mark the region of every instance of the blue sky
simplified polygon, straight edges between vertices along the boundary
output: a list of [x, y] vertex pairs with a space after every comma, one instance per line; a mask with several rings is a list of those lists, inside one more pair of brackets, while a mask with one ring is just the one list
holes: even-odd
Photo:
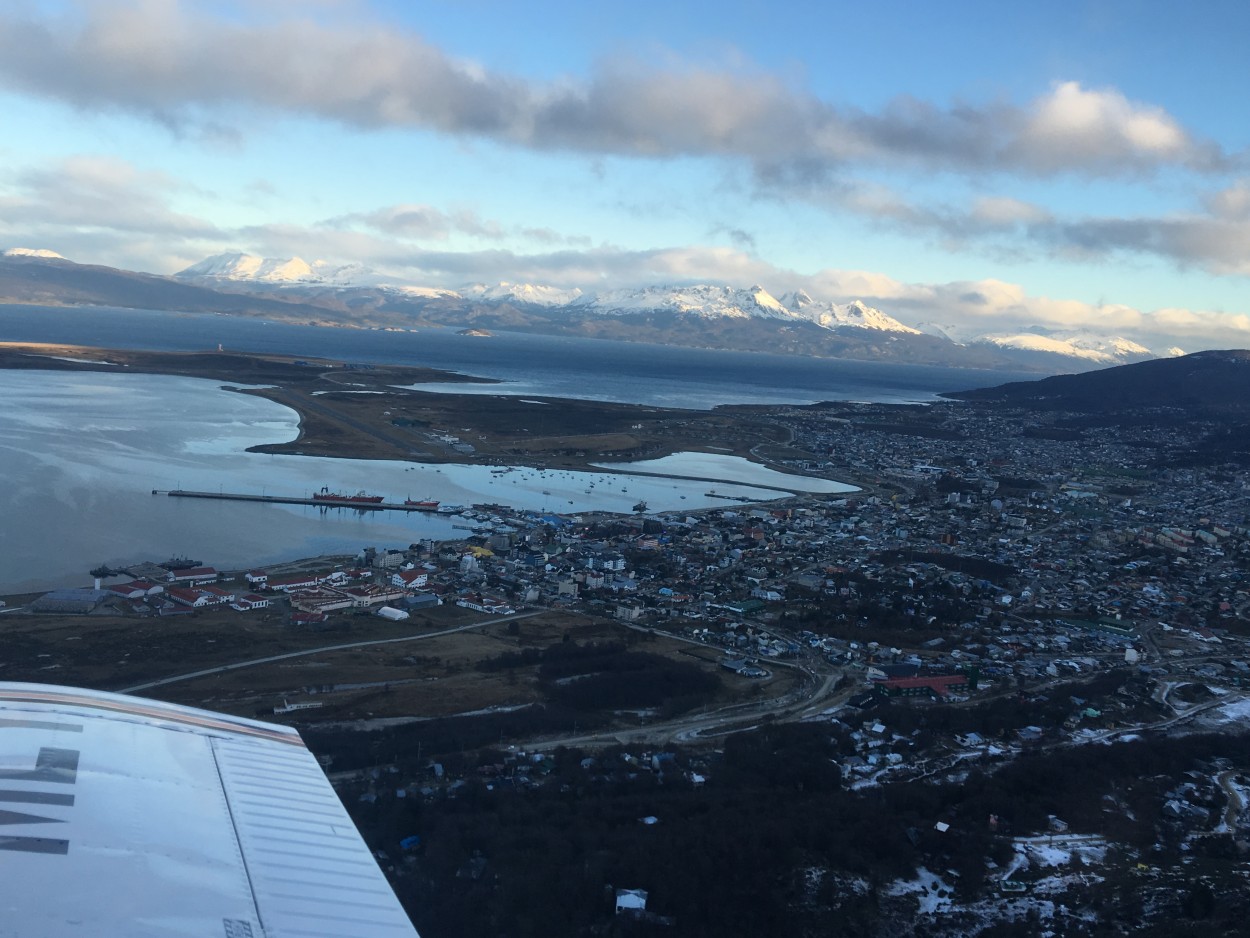
[[365, 264], [399, 280], [439, 286], [506, 280], [592, 288], [667, 282], [760, 283], [776, 295], [799, 287], [824, 300], [862, 299], [909, 323], [925, 321], [981, 332], [1035, 327], [1123, 334], [1156, 347], [1250, 346], [1250, 109], [1249, 4], [1211, 0], [1181, 12], [1174, 3], [1127, 2], [631, 3], [627, 5], [374, 0], [60, 0], [17, 0], [0, 12], [0, 245], [53, 249], [74, 260], [169, 273], [223, 250]]

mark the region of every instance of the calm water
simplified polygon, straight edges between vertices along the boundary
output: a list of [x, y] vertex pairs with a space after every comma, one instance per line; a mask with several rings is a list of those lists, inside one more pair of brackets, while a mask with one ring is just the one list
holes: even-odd
[[34, 341], [158, 350], [203, 350], [222, 344], [229, 349], [427, 366], [506, 381], [505, 387], [485, 386], [481, 392], [543, 395], [706, 409], [724, 403], [808, 403], [823, 400], [854, 400], [896, 402], [932, 400], [938, 392], [987, 386], [1038, 377], [1019, 373], [812, 359], [754, 353], [677, 348], [588, 339], [504, 333], [488, 338], [457, 335], [453, 330], [429, 329], [408, 333], [295, 326], [222, 316], [98, 308], [82, 309], [0, 305], [0, 341]]
[[[452, 527], [464, 519], [435, 515], [170, 498], [151, 494], [153, 489], [183, 489], [308, 497], [323, 486], [348, 493], [364, 489], [394, 501], [428, 497], [452, 504], [497, 503], [568, 513], [596, 509], [627, 512], [641, 499], [657, 510], [726, 506], [725, 500], [706, 497], [707, 482], [526, 469], [503, 472], [484, 466], [448, 466], [246, 453], [246, 446], [293, 439], [298, 429], [295, 412], [266, 400], [222, 390], [213, 382], [165, 376], [0, 371], [0, 477], [0, 594], [85, 583], [87, 571], [102, 562], [114, 566], [181, 555], [230, 569], [328, 553], [353, 553], [367, 546], [402, 547], [419, 540], [463, 537], [469, 532]], [[768, 499], [778, 495], [743, 485], [716, 485], [719, 494]], [[724, 478], [751, 471], [750, 464], [726, 465]]]
[[[639, 499], [657, 511], [727, 505], [705, 493], [770, 497], [748, 483], [779, 484], [763, 470], [708, 457], [679, 457], [653, 469], [728, 480], [720, 483], [529, 470], [493, 474], [487, 467], [456, 467], [250, 454], [247, 446], [295, 438], [296, 414], [271, 402], [221, 390], [215, 383], [163, 376], [0, 372], [0, 579], [0, 593], [84, 583], [89, 568], [184, 555], [221, 567], [261, 565], [287, 559], [463, 536], [448, 517], [179, 499], [151, 495], [152, 490], [175, 488], [305, 496], [325, 486], [336, 491], [366, 490], [392, 499], [431, 498], [454, 504], [494, 502], [565, 512], [599, 509], [628, 512]], [[706, 408], [725, 403], [770, 403], [844, 399], [888, 401], [929, 400], [939, 391], [1002, 383], [1019, 374], [800, 359], [769, 355], [669, 348], [583, 339], [505, 334], [490, 338], [459, 336], [449, 329], [402, 333], [293, 326], [220, 316], [147, 311], [0, 306], [0, 340], [165, 350], [230, 349], [431, 366], [507, 382], [488, 391]]]

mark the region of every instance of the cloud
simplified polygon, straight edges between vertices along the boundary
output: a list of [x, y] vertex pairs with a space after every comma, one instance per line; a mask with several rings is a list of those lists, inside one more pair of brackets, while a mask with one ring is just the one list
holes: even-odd
[[210, 7], [177, 0], [86, 0], [63, 16], [9, 10], [0, 14], [0, 85], [92, 110], [105, 109], [141, 114], [175, 129], [228, 138], [229, 117], [254, 109], [311, 116], [361, 128], [411, 128], [499, 141], [533, 149], [648, 157], [705, 156], [743, 159], [774, 189], [823, 177], [844, 164], [895, 164], [916, 169], [973, 172], [1124, 174], [1177, 165], [1201, 172], [1225, 169], [1233, 159], [1212, 142], [1198, 139], [1157, 106], [1130, 101], [1115, 89], [1090, 89], [1064, 81], [1024, 106], [1006, 102], [937, 104], [904, 96], [873, 112], [826, 100], [742, 61], [705, 65], [652, 54], [618, 57], [600, 62], [589, 74], [540, 83], [450, 55], [421, 37], [357, 15], [322, 21], [298, 16], [282, 2], [267, 5], [268, 15], [221, 15]]
[[0, 216], [9, 224], [73, 225], [80, 228], [95, 228], [177, 238], [205, 238], [220, 235], [219, 230], [209, 222], [173, 211], [168, 204], [169, 195], [185, 187], [163, 173], [139, 170], [129, 163], [112, 158], [79, 156], [68, 159], [54, 166], [23, 171], [17, 174], [6, 192], [0, 193]]
[[453, 287], [469, 282], [527, 282], [595, 290], [651, 284], [726, 283], [741, 286], [759, 283], [775, 295], [801, 289], [819, 299], [843, 303], [859, 299], [909, 324], [938, 323], [965, 334], [1021, 331], [1032, 328], [1120, 334], [1158, 349], [1179, 345], [1188, 349], [1250, 346], [1250, 316], [1216, 311], [1169, 309], [1145, 312], [1126, 305], [1030, 295], [1021, 285], [994, 279], [937, 283], [911, 283], [874, 271], [827, 269], [807, 274], [776, 266], [732, 247], [686, 246], [633, 251], [614, 247], [526, 254], [503, 250], [468, 252], [417, 251], [398, 259], [397, 271], [415, 280]]
[[[774, 264], [739, 246], [683, 245], [636, 250], [607, 245], [590, 246], [547, 229], [510, 229], [468, 210], [404, 203], [305, 225], [279, 223], [225, 229], [173, 207], [191, 188], [168, 176], [115, 159], [83, 156], [45, 167], [21, 170], [0, 181], [0, 244], [50, 248], [81, 262], [171, 273], [214, 253], [238, 248], [271, 257], [299, 256], [362, 263], [398, 280], [455, 288], [469, 282], [532, 282], [593, 290], [649, 284], [724, 283], [745, 286], [758, 282], [776, 295], [801, 288], [818, 298], [840, 302], [861, 299], [908, 323], [933, 322], [976, 333], [1031, 328], [1115, 330], [1152, 347], [1250, 347], [1250, 315], [1171, 308], [1146, 312], [1126, 306], [1030, 295], [1020, 285], [993, 279], [916, 284], [875, 271], [827, 269], [807, 274]], [[1230, 217], [1204, 218], [1201, 223], [1132, 221], [1060, 222], [1016, 200], [984, 198], [967, 209], [968, 225], [1012, 226], [1060, 231], [1058, 243], [1068, 249], [1153, 251], [1209, 257], [1224, 251], [1231, 267], [1250, 254], [1249, 222], [1240, 219], [1242, 183], [1211, 196]], [[475, 250], [449, 250], [453, 234], [481, 235], [487, 242], [500, 233], [541, 249], [524, 251], [498, 246]], [[898, 206], [890, 192], [873, 193], [885, 212], [923, 224], [924, 213]]]
[[1091, 219], [1057, 223], [1038, 233], [1057, 247], [1059, 253], [1086, 259], [1100, 259], [1119, 253], [1153, 255], [1170, 260], [1182, 267], [1200, 267], [1212, 273], [1230, 275], [1250, 275], [1250, 219], [1236, 220], [1196, 216], [1161, 218]]
[[939, 244], [955, 251], [981, 245], [994, 256], [1018, 259], [1043, 253], [1050, 257], [1087, 262], [1104, 261], [1119, 256], [1158, 257], [1182, 269], [1199, 268], [1216, 275], [1250, 275], [1250, 187], [1243, 180], [1206, 198], [1206, 211], [1142, 217], [1063, 217], [1035, 204], [1004, 196], [978, 197], [968, 205], [922, 204], [878, 183], [844, 183], [816, 199], [827, 206], [854, 213], [882, 227], [930, 236]]
[[1217, 311], [1172, 309], [1144, 311], [1125, 305], [1031, 295], [1021, 285], [995, 279], [933, 283], [909, 282], [875, 271], [827, 269], [808, 274], [777, 266], [736, 248], [696, 245], [634, 250], [611, 246], [526, 253], [502, 248], [468, 251], [405, 248], [358, 232], [270, 226], [246, 232], [252, 250], [279, 256], [314, 251], [336, 258], [348, 258], [383, 268], [398, 278], [426, 285], [456, 288], [470, 282], [526, 282], [591, 291], [651, 284], [724, 283], [741, 286], [759, 283], [775, 295], [801, 289], [819, 299], [843, 303], [859, 299], [909, 324], [937, 323], [965, 335], [1038, 329], [1072, 332], [1087, 330], [1125, 336], [1157, 349], [1179, 345], [1188, 349], [1250, 346], [1250, 316]]
[[1211, 195], [1206, 202], [1207, 207], [1211, 214], [1223, 219], [1237, 221], [1250, 221], [1250, 180], [1242, 179], [1230, 186]]
[[447, 241], [457, 235], [485, 241], [500, 241], [515, 240], [547, 245], [562, 244], [589, 246], [590, 238], [580, 235], [566, 235], [549, 228], [529, 226], [509, 226], [495, 220], [484, 218], [471, 209], [462, 208], [446, 211], [427, 204], [404, 203], [379, 208], [371, 211], [351, 213], [325, 220], [318, 226], [346, 230], [355, 228], [404, 241]]
[[454, 232], [493, 238], [502, 237], [502, 229], [496, 222], [483, 222], [473, 212], [463, 211], [450, 214], [431, 206], [422, 204], [398, 204], [367, 212], [350, 214], [331, 219], [324, 223], [332, 227], [344, 227], [359, 225], [389, 235], [420, 240], [445, 240]]
[[40, 247], [55, 244], [64, 256], [135, 269], [175, 269], [179, 261], [189, 256], [200, 259], [228, 233], [208, 220], [173, 209], [173, 199], [193, 189], [163, 173], [143, 170], [119, 159], [94, 156], [77, 156], [43, 167], [22, 169], [0, 178], [0, 239], [12, 245]]
[[1050, 94], [1036, 100], [1009, 144], [1009, 159], [1032, 167], [1040, 173], [1061, 171], [1074, 163], [1085, 166], [1146, 168], [1162, 164], [1189, 165], [1197, 169], [1220, 168], [1224, 160], [1214, 145], [1195, 142], [1163, 108], [1133, 103], [1115, 89], [1089, 90], [1072, 81], [1055, 84]]

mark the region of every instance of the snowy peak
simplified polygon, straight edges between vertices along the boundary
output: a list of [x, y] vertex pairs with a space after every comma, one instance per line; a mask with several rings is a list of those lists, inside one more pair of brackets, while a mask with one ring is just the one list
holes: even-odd
[[1070, 334], [1042, 334], [1038, 332], [1025, 332], [1016, 334], [989, 334], [979, 337], [976, 341], [1006, 350], [1053, 354], [1086, 361], [1099, 365], [1116, 365], [1146, 360], [1154, 357], [1153, 353], [1147, 348], [1126, 338], [1101, 336], [1086, 332]]
[[284, 258], [265, 258], [244, 253], [224, 253], [210, 257], [175, 274], [178, 279], [197, 281], [227, 281], [276, 285], [379, 286], [379, 275], [359, 264], [336, 265], [322, 260], [309, 263], [298, 257]]
[[800, 311], [805, 308], [816, 304], [816, 301], [805, 291], [801, 289], [785, 295], [781, 298], [781, 302], [788, 308], [795, 311]]
[[853, 328], [919, 335], [921, 331], [908, 326], [880, 311], [857, 300], [845, 304], [821, 303], [814, 300], [804, 291], [799, 291], [787, 297], [789, 307], [798, 315], [828, 329]]
[[311, 266], [300, 258], [278, 259], [267, 258], [241, 253], [225, 253], [210, 257], [174, 275], [181, 279], [195, 279], [208, 278], [222, 280], [253, 281], [272, 283], [305, 282], [317, 279]]
[[583, 295], [579, 288], [565, 289], [542, 285], [501, 282], [493, 285], [475, 284], [461, 290], [460, 295], [466, 298], [487, 302], [513, 302], [536, 306], [551, 307], [567, 305], [577, 302]]
[[453, 290], [440, 288], [401, 284], [386, 284], [383, 289], [409, 297], [424, 299], [461, 299], [461, 294]]
[[611, 315], [623, 315], [653, 312], [668, 312], [705, 319], [728, 318], [762, 318], [792, 320], [796, 316], [760, 285], [754, 285], [746, 289], [704, 284], [684, 287], [657, 286], [638, 289], [609, 291], [597, 295], [582, 304], [587, 308]]
[[65, 258], [58, 253], [47, 249], [34, 249], [28, 248], [16, 247], [7, 249], [3, 252], [3, 256], [16, 257], [28, 257], [48, 259], [59, 259], [64, 260]]

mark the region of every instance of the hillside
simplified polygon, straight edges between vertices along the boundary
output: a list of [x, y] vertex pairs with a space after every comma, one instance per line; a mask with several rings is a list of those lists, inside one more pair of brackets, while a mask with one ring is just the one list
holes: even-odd
[[103, 266], [79, 264], [60, 257], [50, 257], [33, 252], [0, 254], [0, 303], [57, 306], [75, 305], [104, 306], [196, 312], [215, 312], [299, 321], [319, 318], [319, 313], [294, 296], [293, 301], [221, 291], [164, 277]]
[[1058, 375], [1031, 382], [1017, 382], [990, 388], [946, 393], [945, 397], [960, 400], [1025, 405], [1039, 409], [1076, 411], [1095, 413], [1112, 413], [1144, 408], [1173, 408], [1193, 412], [1250, 412], [1250, 350], [1211, 350], [1173, 358], [1152, 360], [1073, 375]]

